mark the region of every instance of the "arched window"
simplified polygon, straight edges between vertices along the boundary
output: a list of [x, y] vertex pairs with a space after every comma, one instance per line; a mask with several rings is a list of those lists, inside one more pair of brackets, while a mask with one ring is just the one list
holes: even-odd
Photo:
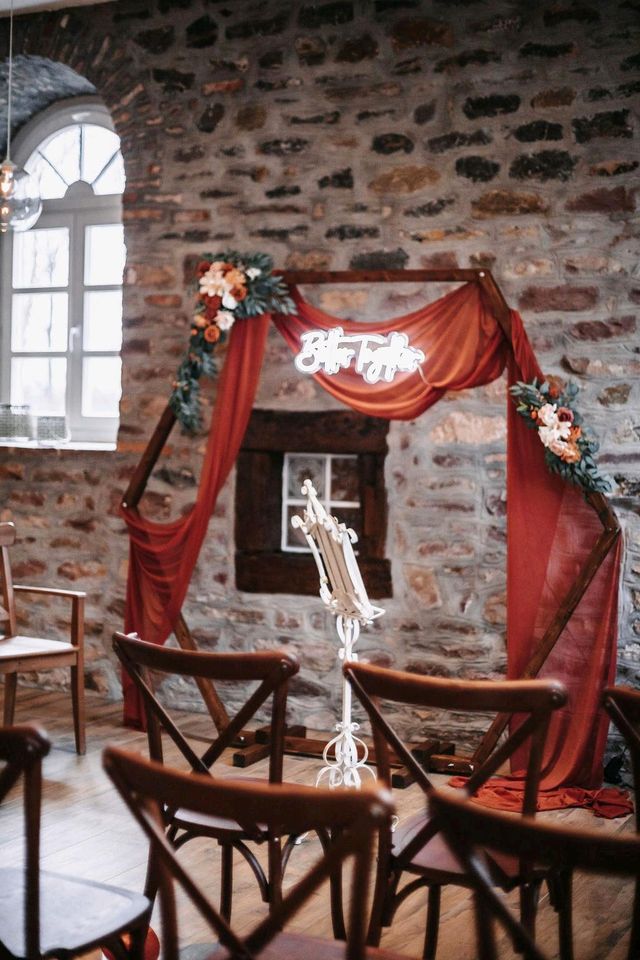
[[28, 406], [34, 439], [49, 440], [65, 433], [72, 442], [116, 442], [121, 389], [122, 283], [125, 255], [121, 208], [125, 177], [119, 139], [106, 108], [95, 99], [84, 97], [55, 104], [33, 119], [14, 140], [14, 160], [39, 178], [44, 211], [31, 231], [4, 235], [2, 257], [0, 401], [13, 407]]

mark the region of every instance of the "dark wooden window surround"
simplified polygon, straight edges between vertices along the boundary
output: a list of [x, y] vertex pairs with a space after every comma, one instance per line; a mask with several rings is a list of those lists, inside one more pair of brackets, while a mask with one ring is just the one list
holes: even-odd
[[236, 464], [235, 563], [237, 589], [248, 592], [317, 595], [319, 587], [316, 563], [311, 555], [281, 551], [282, 470], [285, 452], [357, 454], [362, 518], [362, 532], [357, 545], [358, 561], [369, 597], [378, 599], [392, 596], [390, 561], [384, 557], [387, 519], [387, 504], [384, 480], [384, 462], [387, 451], [388, 421], [370, 417], [351, 411], [330, 411], [307, 413], [255, 410], [252, 414]]

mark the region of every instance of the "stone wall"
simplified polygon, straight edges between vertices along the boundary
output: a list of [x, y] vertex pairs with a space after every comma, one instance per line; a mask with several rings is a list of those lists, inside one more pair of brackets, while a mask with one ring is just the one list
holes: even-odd
[[[321, 268], [488, 266], [511, 303], [520, 309], [544, 371], [573, 377], [581, 387], [580, 409], [602, 438], [602, 463], [616, 478], [616, 502], [627, 537], [620, 635], [620, 677], [636, 681], [640, 664], [640, 527], [636, 497], [640, 487], [640, 358], [635, 321], [640, 292], [636, 219], [640, 4], [633, 0], [599, 3], [520, 3], [497, 0], [335, 0], [331, 2], [162, 0], [121, 0], [117, 4], [19, 17], [15, 49], [66, 64], [94, 84], [110, 109], [122, 141], [127, 170], [124, 383], [118, 452], [1, 451], [0, 458], [1, 515], [17, 522], [16, 579], [39, 583], [64, 582], [89, 592], [87, 684], [113, 698], [120, 693], [109, 637], [122, 623], [127, 557], [127, 539], [116, 509], [123, 489], [167, 398], [172, 375], [188, 334], [190, 265], [195, 254], [225, 248], [269, 250], [277, 266]], [[443, 400], [417, 422], [391, 425], [387, 471], [389, 505], [388, 556], [392, 559], [394, 594], [381, 621], [362, 636], [361, 653], [379, 662], [442, 675], [499, 676], [505, 664], [505, 396], [504, 382]], [[233, 546], [234, 485], [231, 479], [220, 499], [184, 611], [200, 643], [222, 651], [282, 645], [299, 651], [304, 669], [292, 692], [295, 719], [322, 729], [331, 725], [340, 695], [332, 627], [316, 599], [240, 594], [234, 589]], [[204, 440], [182, 438], [176, 430], [143, 504], [147, 514], [161, 520], [178, 515], [193, 498]], [[400, 315], [445, 290], [364, 286], [307, 290], [307, 296], [338, 316]], [[332, 406], [328, 397], [294, 373], [287, 347], [271, 334], [257, 406], [301, 410]], [[40, 605], [24, 615], [32, 627], [58, 629], [62, 612]], [[440, 717], [420, 716], [426, 730], [440, 729]]]

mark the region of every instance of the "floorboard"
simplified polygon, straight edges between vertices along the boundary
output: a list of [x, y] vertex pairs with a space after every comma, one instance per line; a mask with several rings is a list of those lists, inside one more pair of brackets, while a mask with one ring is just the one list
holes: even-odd
[[[145, 734], [122, 727], [120, 703], [109, 703], [90, 692], [87, 697], [87, 755], [75, 756], [69, 698], [64, 694], [19, 688], [16, 723], [37, 722], [47, 730], [54, 746], [45, 762], [42, 827], [42, 868], [115, 884], [140, 891], [144, 882], [147, 846], [142, 835], [102, 770], [101, 756], [104, 746], [115, 743], [146, 755]], [[633, 891], [631, 883], [578, 875], [574, 885], [576, 960], [621, 960], [625, 959]], [[469, 893], [452, 887], [444, 890], [438, 954], [438, 960], [474, 960], [476, 955]], [[391, 928], [384, 933], [383, 946], [411, 957], [421, 956], [425, 917], [426, 895], [419, 892], [402, 905]], [[0, 807], [0, 859], [4, 866], [23, 862], [21, 797], [16, 789]], [[235, 863], [234, 921], [239, 931], [249, 930], [264, 913], [251, 872], [240, 856]], [[219, 863], [219, 849], [209, 841], [199, 840], [187, 844], [180, 853], [196, 877], [210, 878], [213, 898]], [[318, 892], [291, 926], [317, 936], [331, 936], [327, 891]], [[613, 832], [634, 829], [630, 817], [610, 821], [598, 820], [587, 810], [569, 810], [540, 814], [545, 819]], [[185, 946], [213, 939], [197, 913], [180, 897], [181, 939]], [[541, 945], [552, 956], [557, 956], [556, 917], [544, 889], [539, 911], [538, 928]], [[286, 757], [284, 778], [297, 783], [314, 784], [318, 760]], [[294, 851], [287, 876], [290, 883], [318, 853], [317, 841], [309, 840]], [[399, 816], [403, 819], [421, 807], [422, 793], [415, 786], [395, 793]], [[232, 768], [230, 757], [223, 759], [233, 776], [266, 777], [266, 760], [242, 772]], [[191, 732], [205, 737], [211, 725], [207, 716], [194, 715], [189, 721]], [[501, 960], [515, 956], [503, 936], [500, 940]], [[167, 761], [171, 761], [173, 745], [167, 745]]]

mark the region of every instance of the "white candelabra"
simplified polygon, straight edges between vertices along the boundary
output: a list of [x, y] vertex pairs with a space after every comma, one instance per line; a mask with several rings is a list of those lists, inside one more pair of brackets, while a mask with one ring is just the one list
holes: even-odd
[[[302, 492], [307, 498], [303, 517], [292, 516], [292, 525], [303, 532], [314, 557], [320, 577], [319, 596], [336, 618], [336, 627], [341, 646], [338, 654], [340, 661], [354, 661], [359, 658], [353, 650], [361, 628], [383, 614], [385, 610], [370, 604], [353, 549], [357, 537], [354, 531], [328, 514], [318, 499], [312, 482], [308, 479], [303, 482]], [[324, 765], [316, 778], [316, 787], [327, 777], [330, 787], [359, 787], [361, 783], [360, 771], [364, 769], [375, 779], [375, 774], [367, 765], [368, 747], [356, 734], [360, 725], [352, 720], [352, 706], [351, 687], [343, 676], [342, 683], [342, 718], [336, 725], [337, 735], [328, 742], [323, 752]]]

